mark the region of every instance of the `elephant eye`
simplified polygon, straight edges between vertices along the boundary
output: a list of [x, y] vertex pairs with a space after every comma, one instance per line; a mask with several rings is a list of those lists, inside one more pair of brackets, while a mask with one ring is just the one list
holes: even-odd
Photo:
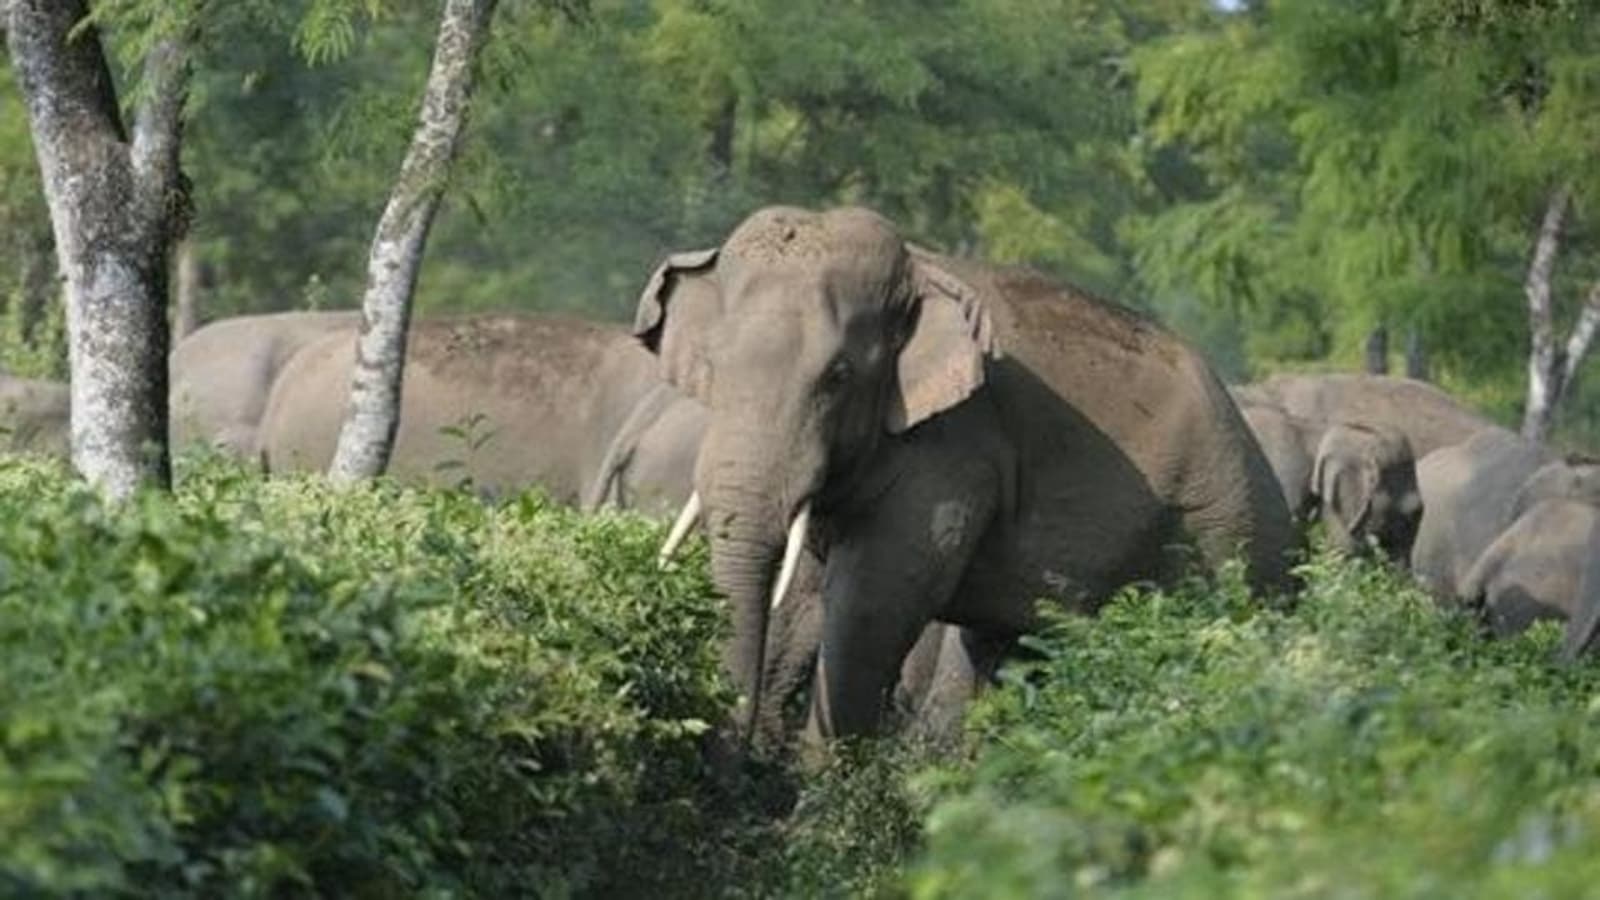
[[853, 374], [852, 368], [848, 360], [841, 358], [833, 361], [823, 373], [822, 382], [823, 387], [828, 390], [836, 390], [848, 384]]

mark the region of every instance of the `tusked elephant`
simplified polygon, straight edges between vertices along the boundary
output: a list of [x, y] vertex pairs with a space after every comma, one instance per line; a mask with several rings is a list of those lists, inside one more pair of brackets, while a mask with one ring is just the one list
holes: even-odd
[[1428, 383], [1406, 378], [1370, 374], [1338, 373], [1330, 374], [1279, 374], [1253, 384], [1232, 387], [1231, 392], [1241, 405], [1275, 405], [1293, 417], [1320, 428], [1337, 421], [1391, 429], [1405, 435], [1417, 459], [1437, 449], [1464, 441], [1482, 429], [1495, 427], [1492, 422], [1460, 404], [1447, 393]]
[[[417, 320], [409, 335], [399, 428], [388, 472], [399, 478], [448, 485], [467, 480], [484, 494], [497, 495], [537, 485], [558, 502], [576, 505], [594, 488], [599, 467], [614, 434], [658, 384], [654, 362], [621, 327], [565, 317], [500, 314]], [[330, 462], [347, 406], [356, 334], [347, 330], [325, 336], [296, 354], [284, 368], [269, 399], [261, 428], [262, 451], [270, 471], [325, 469]], [[639, 439], [650, 444], [643, 453], [628, 449], [629, 464], [623, 468], [624, 489], [641, 499], [646, 513], [668, 515], [689, 496], [695, 435], [690, 430], [670, 439], [660, 428], [679, 425], [675, 418], [640, 430]], [[689, 441], [690, 452], [657, 459], [654, 445], [669, 446], [674, 440]]]
[[817, 212], [778, 206], [755, 212], [717, 248], [673, 255], [656, 269], [641, 295], [634, 332], [659, 361], [663, 378], [710, 410], [694, 480], [711, 542], [713, 579], [733, 605], [735, 631], [724, 660], [744, 698], [735, 721], [746, 732], [759, 715], [770, 610], [783, 598], [808, 540], [821, 547], [822, 636], [811, 704], [811, 731], [822, 738], [876, 730], [906, 653], [932, 620], [966, 626], [977, 638], [963, 650], [1005, 642], [1036, 625], [1035, 601], [1044, 597], [1088, 611], [1129, 581], [1170, 577], [1198, 558], [1209, 565], [1242, 554], [1256, 586], [1286, 588], [1294, 528], [1269, 466], [1219, 381], [1195, 351], [1145, 317], [1052, 283], [1035, 273], [951, 259], [907, 244], [888, 220], [860, 207]]
[[1408, 563], [1422, 513], [1422, 501], [1417, 481], [1415, 461], [1408, 439], [1399, 432], [1384, 426], [1335, 423], [1324, 431], [1317, 447], [1312, 478], [1312, 491], [1320, 507], [1322, 520], [1331, 543], [1344, 552], [1355, 552], [1371, 540], [1386, 557], [1402, 564]]
[[1437, 449], [1418, 460], [1416, 474], [1424, 508], [1411, 555], [1411, 567], [1414, 577], [1440, 600], [1455, 600], [1470, 568], [1513, 518], [1518, 497], [1528, 480], [1546, 464], [1557, 461], [1555, 452], [1503, 428], [1490, 428], [1461, 443]]
[[257, 433], [277, 376], [289, 359], [304, 346], [334, 331], [354, 327], [361, 314], [351, 311], [293, 311], [232, 317], [208, 323], [179, 341], [169, 356], [170, 439], [175, 448], [203, 442], [239, 458], [253, 459], [257, 452]]
[[1570, 662], [1593, 645], [1600, 622], [1600, 575], [1594, 561], [1600, 558], [1600, 508], [1579, 498], [1549, 497], [1530, 501], [1512, 523], [1489, 545], [1461, 583], [1461, 600], [1481, 615], [1493, 636], [1517, 635], [1539, 619], [1561, 619], [1568, 622], [1561, 655]]

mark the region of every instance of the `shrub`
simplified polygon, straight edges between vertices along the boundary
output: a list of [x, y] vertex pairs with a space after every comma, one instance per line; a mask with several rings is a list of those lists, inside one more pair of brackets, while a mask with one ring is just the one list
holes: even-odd
[[1592, 892], [1600, 867], [1591, 847], [1600, 833], [1600, 679], [1592, 669], [1561, 670], [1549, 662], [1557, 630], [1545, 625], [1521, 640], [1488, 645], [1462, 618], [1442, 615], [1396, 572], [1323, 557], [1305, 569], [1309, 587], [1295, 611], [1250, 610], [1237, 577], [1214, 590], [1196, 584], [1171, 593], [1127, 593], [1095, 619], [1057, 617], [1033, 644], [1043, 660], [1008, 670], [1008, 686], [989, 695], [970, 721], [979, 745], [973, 766], [948, 766], [924, 778], [939, 800], [928, 819], [928, 850], [907, 881], [914, 896], [1057, 896], [1117, 893], [1166, 896], [1564, 896]]
[[652, 564], [659, 529], [628, 517], [581, 518], [530, 496], [492, 507], [460, 494], [404, 490], [389, 484], [339, 493], [310, 480], [260, 481], [214, 463], [193, 470], [176, 496], [150, 494], [111, 509], [46, 462], [6, 462], [0, 466], [0, 830], [0, 894], [84, 892], [171, 896], [298, 894], [387, 896], [612, 893], [699, 887], [716, 861], [702, 736], [730, 700], [717, 679], [716, 653], [722, 618], [699, 564], [661, 575]]
[[1308, 588], [1292, 610], [1259, 607], [1236, 570], [1170, 591], [1126, 591], [1095, 618], [1055, 616], [968, 717], [965, 752], [934, 765], [922, 749], [891, 740], [840, 746], [827, 762], [795, 771], [771, 760], [735, 759], [711, 732], [732, 699], [716, 673], [724, 617], [706, 579], [702, 544], [678, 570], [655, 571], [659, 527], [625, 516], [580, 517], [531, 495], [490, 506], [462, 493], [403, 489], [387, 482], [339, 492], [308, 479], [261, 480], [219, 462], [190, 463], [180, 490], [109, 509], [49, 462], [0, 462], [0, 894], [475, 896], [1241, 896], [1563, 896], [1591, 893], [1600, 868], [1589, 848], [1600, 833], [1600, 672], [1551, 664], [1559, 629], [1543, 625], [1519, 640], [1489, 644], [1385, 568], [1320, 556], [1302, 570]]

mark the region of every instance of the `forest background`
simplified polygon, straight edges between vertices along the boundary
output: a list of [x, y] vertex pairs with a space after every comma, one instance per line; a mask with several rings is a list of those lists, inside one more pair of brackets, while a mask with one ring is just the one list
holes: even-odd
[[[555, 310], [626, 320], [651, 265], [667, 251], [712, 245], [750, 210], [768, 203], [873, 205], [916, 239], [952, 252], [1029, 264], [1157, 316], [1198, 344], [1230, 381], [1284, 369], [1360, 369], [1377, 333], [1435, 380], [1510, 424], [1522, 417], [1531, 335], [1547, 323], [1554, 353], [1581, 359], [1600, 319], [1600, 164], [1600, 19], [1580, 0], [1449, 0], [1243, 3], [1224, 10], [1199, 0], [597, 0], [502, 4], [462, 158], [431, 241], [417, 297], [418, 311]], [[176, 265], [203, 319], [280, 309], [353, 307], [359, 300], [367, 244], [405, 147], [433, 39], [433, 4], [312, 0], [236, 3], [209, 17], [197, 61], [184, 150], [195, 215]], [[17, 86], [0, 66], [0, 290], [9, 323], [0, 363], [22, 373], [65, 375], [49, 222]], [[1556, 431], [1567, 445], [1600, 445], [1600, 388], [1576, 378]], [[106, 18], [107, 42], [137, 60], [143, 30]]]

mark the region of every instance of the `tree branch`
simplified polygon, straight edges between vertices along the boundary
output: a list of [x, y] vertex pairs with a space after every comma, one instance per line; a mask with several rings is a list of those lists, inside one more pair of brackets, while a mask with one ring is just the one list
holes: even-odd
[[1548, 432], [1556, 398], [1560, 395], [1561, 370], [1556, 355], [1551, 296], [1553, 270], [1571, 198], [1571, 186], [1563, 183], [1550, 195], [1537, 237], [1524, 285], [1530, 330], [1529, 375], [1528, 391], [1522, 434], [1531, 439], [1542, 439]]
[[1569, 336], [1564, 353], [1564, 362], [1561, 384], [1563, 394], [1571, 387], [1578, 369], [1590, 351], [1596, 333], [1600, 328], [1600, 281], [1596, 281], [1589, 289], [1579, 316]]
[[152, 212], [176, 204], [184, 211], [175, 217], [179, 237], [188, 221], [186, 192], [181, 191], [180, 147], [182, 139], [184, 110], [187, 102], [192, 70], [190, 59], [193, 32], [187, 28], [183, 33], [160, 40], [144, 60], [142, 85], [145, 95], [134, 119], [131, 158], [135, 177]]

